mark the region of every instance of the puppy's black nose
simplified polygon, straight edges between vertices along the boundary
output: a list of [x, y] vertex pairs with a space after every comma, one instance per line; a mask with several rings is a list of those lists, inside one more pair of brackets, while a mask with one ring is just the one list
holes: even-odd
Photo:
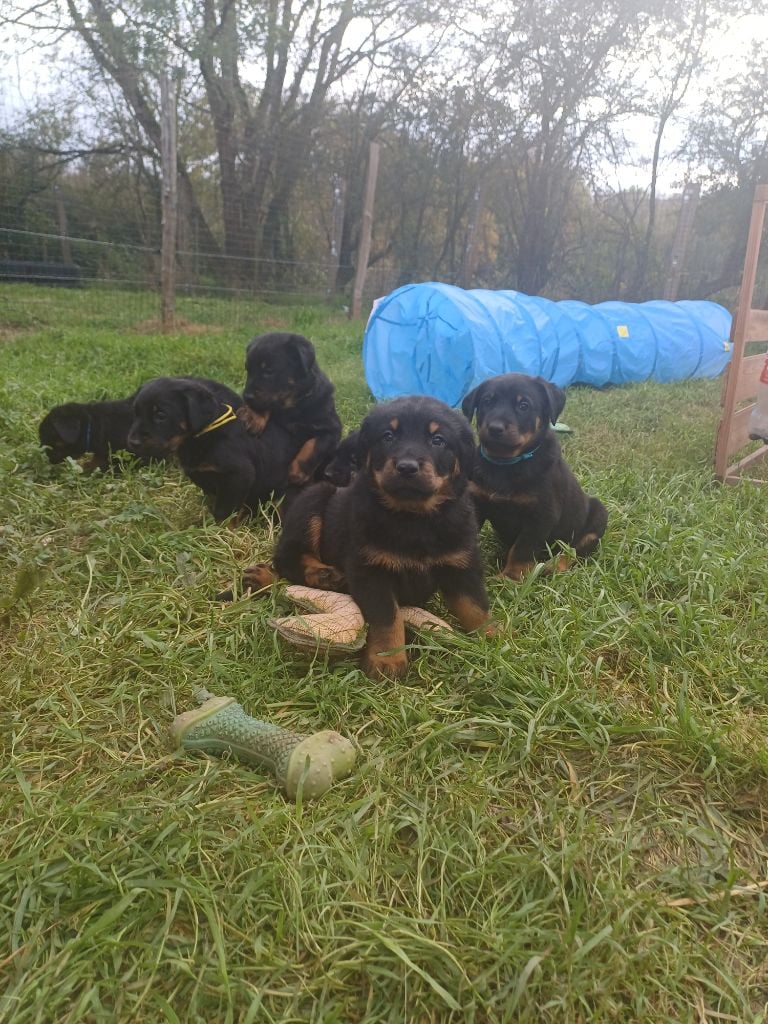
[[490, 421], [486, 426], [487, 432], [493, 437], [498, 437], [502, 436], [505, 430], [505, 426], [503, 422], [497, 421]]
[[398, 473], [406, 477], [414, 476], [419, 470], [419, 464], [417, 460], [405, 458], [397, 461], [396, 466]]

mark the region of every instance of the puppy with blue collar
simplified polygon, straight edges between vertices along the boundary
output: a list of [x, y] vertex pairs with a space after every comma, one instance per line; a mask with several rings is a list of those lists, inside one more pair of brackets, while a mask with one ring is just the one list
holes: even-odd
[[540, 562], [548, 562], [548, 571], [566, 571], [571, 561], [564, 553], [551, 562], [560, 541], [573, 549], [580, 558], [594, 553], [606, 529], [608, 513], [600, 500], [585, 493], [562, 457], [560, 443], [551, 425], [555, 424], [566, 403], [564, 391], [543, 378], [519, 374], [505, 374], [488, 379], [464, 397], [461, 410], [470, 421], [476, 417], [479, 438], [469, 488], [474, 499], [479, 525], [488, 519], [503, 546], [503, 576], [521, 581]]

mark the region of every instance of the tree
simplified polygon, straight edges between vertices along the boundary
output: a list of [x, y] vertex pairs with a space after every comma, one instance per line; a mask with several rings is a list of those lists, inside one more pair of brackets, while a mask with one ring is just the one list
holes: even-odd
[[[95, 66], [108, 82], [115, 83], [149, 146], [160, 152], [157, 77], [170, 67], [182, 79], [182, 113], [209, 119], [216, 154], [223, 252], [232, 257], [280, 259], [286, 257], [286, 212], [305, 167], [331, 88], [382, 53], [393, 51], [415, 26], [432, 18], [428, 0], [272, 0], [256, 5], [240, 0], [181, 0], [173, 5], [160, 0], [67, 0], [25, 8], [19, 0], [16, 21], [28, 28], [73, 34], [84, 42]], [[194, 223], [195, 233], [202, 245], [214, 252], [218, 245], [198, 197], [183, 147], [184, 133], [182, 124], [178, 170], [180, 199]]]
[[[420, 8], [408, 8], [398, 0], [376, 5], [362, 0], [296, 2], [292, 0], [275, 0], [256, 6], [235, 0], [191, 0], [163, 20], [153, 0], [135, 0], [121, 7], [109, 0], [91, 0], [84, 11], [77, 0], [65, 0], [71, 24], [86, 43], [98, 66], [118, 84], [127, 102], [154, 147], [160, 148], [154, 81], [161, 60], [175, 65], [194, 95], [197, 86], [204, 96], [215, 139], [225, 254], [238, 257], [280, 259], [285, 255], [281, 222], [303, 170], [331, 87], [423, 18]], [[184, 159], [180, 160], [180, 187], [199, 216]], [[344, 45], [353, 21], [368, 25], [362, 39], [353, 46]], [[253, 80], [248, 80], [247, 68], [253, 68]], [[119, 25], [117, 13], [126, 19]]]
[[765, 40], [755, 41], [746, 56], [740, 72], [714, 84], [700, 107], [691, 118], [688, 141], [692, 161], [707, 170], [699, 175], [706, 190], [694, 229], [696, 261], [690, 272], [696, 295], [708, 296], [737, 285], [740, 281], [753, 196], [756, 184], [768, 181], [768, 45]]
[[694, 77], [702, 62], [704, 45], [713, 17], [707, 0], [694, 0], [689, 4], [682, 4], [671, 12], [669, 19], [654, 36], [650, 56], [657, 58], [646, 62], [652, 70], [653, 81], [647, 88], [648, 96], [643, 105], [644, 111], [656, 121], [647, 206], [646, 226], [637, 249], [635, 270], [626, 296], [637, 302], [649, 297], [648, 286], [649, 267], [657, 215], [657, 198], [659, 171], [665, 133], [670, 121], [681, 107]]
[[503, 12], [478, 38], [474, 54], [482, 85], [493, 101], [488, 116], [488, 136], [499, 163], [493, 189], [508, 268], [502, 283], [533, 293], [543, 291], [553, 272], [553, 264], [567, 220], [566, 212], [582, 168], [609, 125], [635, 107], [637, 90], [632, 83], [632, 52], [664, 11], [664, 2], [628, 3], [623, 0], [557, 0], [522, 0], [511, 12]]

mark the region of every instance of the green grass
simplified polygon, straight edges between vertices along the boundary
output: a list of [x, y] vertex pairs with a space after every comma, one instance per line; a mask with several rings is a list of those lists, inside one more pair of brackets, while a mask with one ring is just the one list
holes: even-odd
[[[233, 328], [216, 302], [181, 305], [184, 317], [211, 330], [164, 337], [140, 325], [155, 313], [141, 297], [16, 288], [0, 296], [0, 648], [3, 704], [0, 739], [0, 1018], [4, 1022], [410, 1022], [763, 1021], [768, 1003], [766, 959], [768, 876], [768, 644], [766, 491], [752, 485], [721, 489], [712, 482], [711, 459], [720, 381], [570, 391], [565, 417], [577, 433], [563, 445], [582, 482], [609, 506], [611, 521], [599, 558], [569, 574], [515, 585], [490, 577], [491, 602], [507, 633], [498, 640], [429, 637], [414, 645], [405, 683], [374, 684], [349, 662], [310, 661], [280, 644], [265, 622], [284, 598], [219, 606], [210, 597], [248, 562], [269, 555], [272, 539], [266, 519], [236, 530], [217, 526], [203, 508], [200, 493], [173, 468], [128, 469], [120, 476], [83, 476], [73, 464], [52, 468], [36, 445], [36, 423], [54, 402], [121, 395], [158, 373], [201, 373], [241, 386], [244, 345], [252, 332], [283, 326], [309, 333], [337, 387], [342, 419], [351, 427], [371, 401], [360, 371], [360, 327], [317, 308], [247, 307], [248, 320]], [[173, 754], [166, 733], [173, 715], [192, 706], [195, 685], [236, 697], [250, 712], [301, 731], [337, 727], [360, 748], [357, 772], [316, 804], [289, 805], [268, 778], [230, 761]], [[37, 589], [14, 597], [15, 581]]]

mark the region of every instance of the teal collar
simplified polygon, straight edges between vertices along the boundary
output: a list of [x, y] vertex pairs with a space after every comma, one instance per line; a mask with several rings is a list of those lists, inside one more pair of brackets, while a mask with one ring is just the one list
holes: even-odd
[[509, 458], [503, 458], [499, 459], [491, 456], [485, 451], [481, 444], [479, 450], [482, 457], [488, 462], [494, 465], [501, 466], [507, 466], [514, 465], [532, 458], [536, 451], [542, 446], [540, 445], [528, 452]]

